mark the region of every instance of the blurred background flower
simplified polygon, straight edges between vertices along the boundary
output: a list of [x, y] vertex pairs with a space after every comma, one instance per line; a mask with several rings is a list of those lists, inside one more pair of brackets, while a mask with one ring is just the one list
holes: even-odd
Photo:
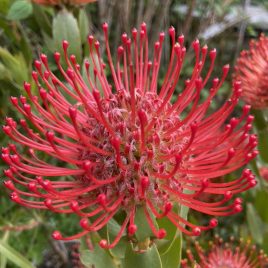
[[183, 259], [181, 263], [182, 267], [183, 268], [195, 267], [198, 268], [226, 268], [224, 267], [233, 268], [264, 268], [268, 266], [268, 258], [266, 254], [262, 250], [258, 251], [256, 245], [251, 244], [250, 240], [244, 241], [242, 239], [238, 242], [231, 238], [229, 242], [224, 242], [223, 239], [218, 236], [215, 236], [214, 240], [209, 242], [206, 248], [201, 247], [199, 242], [195, 242], [195, 250], [191, 251], [189, 248], [186, 252], [187, 258]]
[[257, 41], [251, 39], [249, 50], [243, 50], [240, 55], [237, 61], [235, 68], [234, 79], [241, 81], [242, 85], [242, 97], [246, 103], [250, 104], [253, 108], [260, 109], [268, 108], [268, 77], [267, 73], [268, 63], [268, 38], [262, 34]]
[[[10, 96], [26, 96], [22, 86], [24, 81], [28, 81], [32, 86], [32, 94], [39, 94], [32, 77], [32, 61], [43, 53], [47, 54], [50, 70], [58, 77], [62, 77], [53, 61], [53, 55], [57, 50], [62, 54], [62, 40], [68, 40], [70, 45], [68, 49], [69, 55], [75, 55], [77, 63], [83, 66], [84, 60], [90, 60], [87, 36], [92, 33], [101, 44], [104, 40], [101, 27], [104, 21], [108, 22], [112, 30], [109, 37], [112, 55], [116, 55], [122, 32], [130, 33], [133, 27], [138, 27], [144, 20], [147, 25], [147, 33], [150, 45], [156, 41], [161, 30], [168, 29], [171, 24], [176, 28], [178, 34], [184, 33], [186, 47], [190, 47], [192, 40], [199, 39], [202, 45], [206, 43], [212, 48], [217, 48], [217, 58], [214, 69], [214, 77], [220, 77], [222, 71], [221, 66], [230, 63], [231, 75], [234, 71], [234, 67], [241, 50], [250, 50], [249, 41], [254, 38], [257, 45], [260, 33], [267, 34], [268, 27], [267, 2], [263, 0], [213, 0], [190, 1], [182, 0], [161, 1], [157, 0], [139, 1], [102, 0], [82, 5], [39, 5], [28, 0], [1, 0], [0, 6], [0, 119], [3, 125], [7, 114], [17, 120], [21, 117], [9, 100]], [[51, 218], [51, 213], [45, 210], [41, 211], [26, 209], [8, 201], [8, 191], [1, 187], [0, 227], [3, 232], [0, 244], [0, 258], [2, 267], [33, 267], [68, 267], [70, 252], [70, 242], [55, 241], [49, 237], [51, 233], [58, 225], [65, 235], [70, 235], [79, 231], [76, 217], [72, 215], [55, 214]], [[219, 221], [219, 226], [215, 231], [225, 238], [232, 233], [237, 237], [249, 237], [267, 253], [268, 249], [268, 215], [266, 207], [267, 197], [267, 183], [262, 179], [263, 171], [259, 168], [266, 168], [268, 164], [268, 149], [267, 109], [257, 109], [252, 111], [255, 117], [252, 127], [258, 135], [260, 156], [251, 162], [249, 166], [259, 182], [256, 188], [241, 195], [246, 204], [242, 213], [225, 218], [224, 222]], [[180, 247], [180, 240], [175, 235], [175, 229], [163, 223], [165, 227], [172, 235], [166, 235], [169, 242], [163, 241], [157, 245], [163, 267], [177, 267], [180, 259], [172, 255], [174, 249]], [[121, 250], [113, 249], [107, 254], [97, 250], [87, 252], [88, 245], [81, 245], [87, 257], [82, 260], [89, 265], [98, 259], [105, 260], [105, 267], [114, 267], [114, 262], [110, 262], [111, 258], [122, 258]], [[210, 105], [209, 114], [221, 107], [229, 96], [232, 85], [232, 77], [230, 74]], [[195, 57], [194, 49], [189, 49], [187, 53], [180, 77], [181, 81], [185, 80], [191, 75], [193, 68], [192, 63]], [[162, 59], [159, 75], [160, 79], [166, 71], [170, 57], [171, 46], [168, 37], [163, 42]], [[187, 220], [195, 224], [207, 225], [207, 218], [197, 213], [191, 213]], [[217, 178], [216, 182], [231, 181], [241, 174], [240, 170], [221, 178]], [[210, 231], [200, 236], [199, 241], [209, 241], [215, 232]], [[147, 255], [148, 259], [158, 260], [159, 256], [153, 248]], [[209, 85], [200, 94], [201, 102], [209, 97]], [[202, 202], [218, 202], [218, 200], [202, 193]], [[8, 146], [8, 141], [2, 131], [0, 135], [2, 147]], [[108, 230], [116, 234], [119, 226], [109, 225]], [[19, 228], [35, 222], [32, 229]], [[1, 170], [5, 170], [5, 162], [0, 162]], [[106, 67], [106, 75], [110, 80], [111, 74]], [[180, 91], [175, 90], [173, 103]], [[44, 154], [39, 156], [45, 161], [49, 161]], [[107, 233], [107, 229], [100, 230], [103, 236]], [[82, 76], [86, 76], [85, 69], [81, 68]], [[66, 69], [65, 61], [61, 59], [61, 64]], [[158, 79], [158, 85], [162, 84], [164, 80]], [[104, 47], [99, 49], [102, 56]], [[153, 51], [149, 51], [150, 57], [153, 56]], [[209, 68], [206, 62], [203, 69]], [[100, 238], [92, 237], [93, 242]], [[53, 255], [55, 262], [50, 264]], [[239, 108], [234, 116], [238, 116]], [[89, 74], [94, 78], [94, 73]], [[23, 150], [19, 145], [18, 150]], [[242, 102], [237, 106], [243, 106]], [[91, 241], [83, 241], [87, 244]]]

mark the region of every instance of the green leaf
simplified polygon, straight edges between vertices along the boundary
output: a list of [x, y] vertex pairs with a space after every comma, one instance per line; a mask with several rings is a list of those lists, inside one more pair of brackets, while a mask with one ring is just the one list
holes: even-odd
[[175, 238], [175, 239], [172, 243], [169, 249], [165, 254], [161, 255], [161, 259], [163, 268], [178, 268], [181, 260], [182, 239], [181, 234], [179, 236]]
[[71, 13], [65, 10], [61, 10], [53, 20], [53, 38], [55, 43], [53, 44], [55, 45], [54, 50], [57, 50], [62, 52], [62, 41], [66, 39], [69, 43], [68, 53], [70, 54], [74, 54], [76, 57], [78, 63], [81, 63], [81, 39], [77, 21]]
[[260, 244], [263, 242], [263, 238], [264, 228], [263, 224], [257, 212], [252, 204], [248, 203], [247, 206], [247, 219], [249, 226], [250, 231], [253, 238], [256, 242]]
[[80, 9], [78, 21], [79, 22], [79, 26], [81, 38], [82, 43], [84, 43], [86, 42], [89, 31], [89, 21], [85, 10], [84, 9]]
[[263, 244], [261, 246], [265, 253], [268, 254], [268, 233], [267, 231], [264, 235]]
[[44, 10], [40, 5], [34, 4], [33, 7], [33, 14], [36, 21], [41, 30], [42, 30], [50, 37], [52, 37], [52, 26], [50, 21], [47, 15]]
[[263, 113], [261, 110], [256, 110], [252, 109], [252, 112], [254, 116], [254, 124], [258, 130], [262, 130], [266, 128], [267, 128], [267, 124]]
[[6, 68], [10, 73], [13, 79], [17, 84], [22, 85], [23, 82], [28, 80], [28, 69], [24, 58], [21, 53], [14, 56], [7, 50], [1, 47], [0, 48], [0, 58], [2, 62]]
[[170, 220], [166, 217], [162, 218], [157, 220], [160, 229], [161, 228], [165, 228], [163, 229], [167, 230], [167, 234], [165, 238], [160, 240], [161, 244], [159, 244], [158, 249], [160, 254], [163, 254], [167, 252], [170, 248], [175, 238], [177, 232], [177, 228], [172, 222], [171, 224]]
[[[108, 222], [107, 227], [107, 239], [109, 243], [112, 243], [119, 232], [121, 228], [121, 226], [113, 219], [112, 219]], [[124, 258], [126, 249], [126, 246], [128, 242], [126, 238], [122, 237], [116, 246], [110, 250], [111, 255], [118, 258]], [[127, 234], [124, 231], [123, 236]]]
[[6, 14], [8, 10], [9, 4], [9, 0], [1, 0], [0, 3], [0, 13]]
[[123, 262], [123, 268], [152, 268], [162, 268], [162, 265], [159, 253], [155, 245], [154, 245], [146, 251], [143, 253], [138, 253], [134, 251], [133, 250], [131, 245], [130, 244], [127, 248], [125, 258]]
[[[5, 256], [1, 254], [0, 255], [0, 268], [6, 268], [7, 264], [7, 260], [6, 256]], [[9, 231], [6, 231], [4, 234], [3, 238], [2, 239], [3, 242], [8, 243], [9, 235]]]
[[28, 66], [31, 66], [32, 60], [32, 52], [31, 43], [27, 35], [24, 27], [18, 23], [19, 25], [20, 30], [21, 34], [20, 42], [19, 47], [20, 45], [20, 51], [23, 53], [24, 59]]
[[267, 203], [266, 205], [268, 195], [267, 191], [264, 189], [263, 189], [256, 192], [256, 198], [255, 196], [254, 206], [256, 209], [261, 218], [264, 222], [268, 223], [268, 218], [267, 207]]
[[260, 155], [261, 159], [266, 163], [268, 163], [268, 133], [267, 129], [263, 129], [265, 130], [258, 131], [258, 140], [259, 140], [258, 144], [258, 148]]
[[[137, 230], [135, 234], [137, 239], [140, 241], [144, 241], [145, 239], [149, 237], [154, 236], [152, 232], [151, 228], [148, 223], [144, 212], [143, 207], [138, 207], [136, 211], [135, 218], [135, 223], [137, 226]], [[158, 226], [154, 216], [152, 214], [151, 217], [153, 221], [156, 228], [158, 229]]]
[[11, 75], [8, 69], [6, 69], [6, 68], [0, 61], [0, 80], [3, 80], [1, 79], [5, 80], [5, 79], [9, 80], [11, 79]]
[[23, 256], [13, 248], [4, 242], [2, 241], [0, 241], [0, 253], [3, 255], [10, 261], [14, 264], [15, 264], [19, 267], [28, 268], [33, 268], [34, 266]]
[[81, 250], [80, 253], [80, 259], [82, 263], [83, 264], [87, 267], [91, 267], [94, 265], [95, 268], [115, 268], [116, 266], [112, 258], [109, 254], [108, 251], [101, 248], [97, 245], [96, 245], [94, 249], [95, 250]]
[[32, 6], [31, 1], [25, 0], [18, 0], [14, 2], [10, 8], [7, 15], [7, 19], [12, 20], [19, 20], [27, 18], [28, 16], [32, 14], [33, 7]]

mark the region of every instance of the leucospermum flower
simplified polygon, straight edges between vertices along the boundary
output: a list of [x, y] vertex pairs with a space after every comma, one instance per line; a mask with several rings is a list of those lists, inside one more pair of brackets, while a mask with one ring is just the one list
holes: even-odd
[[244, 100], [253, 107], [257, 109], [262, 109], [268, 107], [268, 76], [267, 72], [268, 62], [268, 38], [262, 34], [257, 41], [253, 40], [250, 42], [250, 46], [249, 50], [245, 50], [241, 52], [240, 56], [237, 61], [235, 69], [234, 79], [241, 81], [242, 85], [242, 93], [241, 95]]
[[[21, 154], [14, 143], [3, 149], [2, 158], [10, 167], [4, 174], [9, 178], [4, 185], [12, 191], [11, 199], [19, 204], [29, 208], [46, 209], [56, 213], [76, 214], [81, 217], [80, 224], [83, 230], [79, 233], [70, 237], [64, 237], [58, 230], [52, 234], [55, 239], [75, 239], [101, 229], [117, 215], [123, 216], [120, 230], [111, 245], [105, 240], [100, 240], [100, 245], [105, 248], [114, 247], [123, 235], [128, 235], [135, 239], [135, 232], [143, 226], [137, 226], [135, 219], [137, 210], [142, 213], [156, 238], [164, 238], [167, 230], [157, 228], [153, 219], [165, 217], [184, 233], [195, 236], [217, 225], [217, 221], [213, 216], [227, 216], [241, 211], [241, 199], [237, 198], [231, 201], [233, 195], [243, 192], [254, 186], [256, 182], [250, 170], [245, 169], [240, 177], [231, 181], [217, 182], [217, 178], [236, 170], [249, 162], [257, 153], [254, 149], [257, 143], [255, 135], [248, 133], [251, 128], [252, 116], [248, 114], [250, 106], [244, 106], [240, 118], [229, 118], [238, 101], [241, 91], [239, 82], [235, 82], [231, 97], [214, 113], [207, 113], [211, 102], [221, 86], [227, 74], [229, 67], [224, 65], [221, 79], [215, 78], [208, 82], [214, 67], [216, 52], [215, 48], [209, 52], [207, 46], [201, 48], [197, 39], [192, 45], [196, 56], [192, 76], [182, 85], [178, 85], [186, 50], [183, 36], [175, 37], [175, 31], [172, 26], [169, 30], [172, 48], [170, 60], [162, 85], [158, 86], [158, 80], [163, 42], [165, 34], [160, 32], [159, 39], [154, 45], [154, 56], [151, 62], [148, 57], [149, 51], [146, 24], [142, 24], [140, 31], [133, 29], [131, 38], [124, 33], [122, 37], [122, 44], [118, 47], [116, 63], [113, 63], [108, 40], [108, 26], [105, 22], [103, 26], [108, 64], [104, 64], [100, 51], [100, 44], [92, 35], [88, 37], [91, 61], [84, 64], [86, 79], [82, 76], [74, 55], [67, 56], [68, 41], [63, 42], [64, 58], [68, 67], [64, 70], [60, 63], [60, 54], [56, 51], [54, 58], [63, 79], [56, 77], [50, 69], [46, 55], [42, 55], [35, 62], [36, 71], [31, 74], [39, 90], [39, 96], [33, 95], [30, 84], [25, 82], [24, 87], [28, 97], [11, 97], [12, 105], [26, 118], [20, 120], [20, 128], [12, 118], [7, 118], [3, 130], [9, 137], [28, 151], [28, 155]], [[182, 205], [213, 217], [207, 226], [196, 226], [178, 215], [178, 208]], [[218, 202], [204, 203], [198, 198], [204, 193], [223, 197]], [[200, 93], [208, 83], [210, 87], [209, 96], [205, 101], [200, 101]], [[206, 73], [203, 68], [208, 53], [210, 60], [210, 66]], [[183, 88], [172, 104], [171, 99], [176, 89]], [[50, 157], [53, 161], [46, 162], [40, 152]], [[111, 80], [106, 75], [106, 69], [110, 68]]]
[[182, 260], [181, 265], [182, 268], [187, 268], [191, 267], [200, 268], [263, 268], [268, 267], [268, 258], [266, 254], [262, 251], [257, 251], [255, 245], [251, 245], [249, 240], [245, 242], [241, 239], [237, 245], [232, 237], [229, 243], [224, 243], [220, 237], [216, 236], [214, 241], [210, 242], [209, 249], [205, 251], [199, 244], [197, 241], [195, 244], [197, 258], [196, 260], [191, 250], [187, 250], [187, 259]]
[[81, 5], [89, 3], [95, 2], [98, 0], [32, 0], [33, 2], [37, 4], [50, 6], [61, 5]]

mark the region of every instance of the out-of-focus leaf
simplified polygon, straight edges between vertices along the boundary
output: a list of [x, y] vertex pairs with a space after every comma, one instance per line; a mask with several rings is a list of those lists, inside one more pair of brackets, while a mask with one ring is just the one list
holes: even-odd
[[109, 254], [108, 251], [104, 250], [97, 245], [98, 246], [95, 246], [94, 250], [81, 250], [80, 253], [80, 259], [82, 263], [83, 264], [87, 267], [92, 267], [94, 264], [94, 267], [99, 268], [114, 268], [116, 267], [114, 262], [112, 258]]
[[154, 245], [145, 252], [143, 253], [138, 253], [134, 251], [133, 250], [130, 244], [127, 248], [125, 258], [123, 262], [123, 268], [147, 268], [151, 267], [156, 268], [161, 268], [163, 267], [161, 261], [160, 256], [157, 249], [155, 245]]
[[263, 237], [263, 241], [262, 248], [267, 255], [268, 253], [268, 232], [266, 232]]
[[10, 73], [14, 81], [20, 85], [25, 81], [28, 80], [28, 70], [24, 57], [20, 54], [18, 54], [14, 56], [9, 53], [9, 51], [1, 47], [0, 48], [0, 60], [1, 60], [3, 64]]
[[84, 43], [86, 42], [89, 31], [89, 23], [87, 15], [84, 9], [80, 9], [79, 14], [79, 20], [78, 18], [80, 32], [81, 38], [82, 43]]
[[268, 195], [267, 191], [263, 190], [260, 190], [256, 192], [255, 200], [254, 205], [254, 206], [256, 209], [261, 218], [264, 222], [268, 223], [267, 202]]
[[27, 36], [25, 30], [23, 26], [20, 26], [21, 37], [20, 40], [20, 50], [23, 54], [25, 60], [28, 66], [30, 66], [32, 62], [32, 54], [33, 54], [31, 46], [30, 41]]
[[6, 243], [2, 241], [0, 241], [0, 253], [2, 254], [10, 261], [14, 264], [15, 264], [19, 267], [28, 268], [33, 268], [34, 266], [23, 256], [13, 248]]
[[33, 14], [36, 21], [41, 30], [43, 30], [48, 36], [52, 37], [52, 28], [51, 23], [48, 18], [48, 17], [44, 11], [44, 9], [40, 6], [36, 4], [34, 4], [33, 7]]
[[5, 66], [1, 63], [0, 64], [0, 80], [5, 79], [3, 80], [8, 79], [8, 80], [11, 79], [11, 75], [9, 71], [10, 70], [7, 70]]
[[[7, 259], [5, 255], [0, 254], [0, 268], [6, 268], [7, 264]], [[9, 231], [6, 231], [4, 234], [3, 238], [2, 239], [3, 242], [7, 243], [8, 241], [9, 235]]]
[[160, 240], [161, 244], [158, 247], [159, 253], [162, 254], [166, 253], [170, 248], [171, 247], [176, 235], [177, 230], [176, 226], [169, 221], [167, 217], [163, 217], [163, 218], [157, 220], [159, 228], [165, 228], [163, 229], [167, 230], [167, 234], [165, 238]]
[[255, 126], [258, 132], [258, 138], [259, 140], [258, 147], [260, 154], [260, 156], [264, 162], [268, 163], [268, 132], [267, 123], [264, 116], [263, 112], [260, 110], [252, 110], [252, 114], [253, 113], [255, 118], [254, 123]]
[[263, 224], [257, 212], [252, 204], [248, 203], [247, 206], [247, 219], [250, 231], [253, 238], [256, 242], [260, 244], [263, 242], [263, 238], [264, 228]]
[[1, 0], [0, 3], [0, 13], [5, 14], [7, 13], [9, 5], [9, 0]]
[[31, 1], [25, 0], [18, 0], [13, 3], [8, 12], [7, 19], [12, 20], [19, 20], [27, 18], [30, 14], [31, 16], [32, 10], [33, 10]]
[[178, 235], [172, 243], [169, 249], [165, 254], [161, 255], [161, 259], [163, 268], [179, 267], [179, 266], [181, 259], [181, 255], [182, 239], [181, 235]]
[[267, 129], [263, 129], [265, 130], [258, 131], [258, 148], [261, 159], [266, 163], [268, 163], [268, 133]]
[[266, 128], [267, 128], [267, 124], [262, 111], [260, 110], [254, 110], [253, 108], [252, 112], [254, 115], [254, 123], [258, 130], [262, 130]]
[[65, 10], [61, 10], [53, 20], [53, 38], [55, 43], [54, 51], [57, 50], [62, 52], [62, 41], [66, 39], [69, 43], [68, 52], [70, 54], [74, 54], [76, 57], [78, 63], [82, 62], [81, 61], [81, 39], [77, 21], [71, 13]]

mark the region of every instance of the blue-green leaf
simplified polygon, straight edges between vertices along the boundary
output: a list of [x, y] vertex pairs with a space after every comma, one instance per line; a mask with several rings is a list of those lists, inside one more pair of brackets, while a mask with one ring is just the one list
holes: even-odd
[[94, 249], [95, 250], [81, 250], [80, 253], [80, 259], [82, 263], [83, 264], [87, 267], [93, 267], [91, 266], [98, 268], [115, 268], [116, 266], [112, 257], [110, 256], [108, 251], [101, 248], [97, 245], [96, 245]]
[[7, 19], [12, 20], [19, 20], [27, 18], [30, 14], [31, 15], [33, 9], [31, 1], [27, 0], [16, 0], [11, 6], [9, 10], [7, 15]]
[[55, 47], [54, 49], [62, 52], [62, 42], [63, 40], [67, 40], [69, 42], [69, 46], [68, 51], [69, 55], [74, 54], [76, 57], [78, 63], [82, 62], [81, 61], [81, 39], [77, 21], [74, 17], [72, 13], [71, 13], [66, 10], [61, 10], [54, 19], [53, 22], [53, 38], [55, 43]]

